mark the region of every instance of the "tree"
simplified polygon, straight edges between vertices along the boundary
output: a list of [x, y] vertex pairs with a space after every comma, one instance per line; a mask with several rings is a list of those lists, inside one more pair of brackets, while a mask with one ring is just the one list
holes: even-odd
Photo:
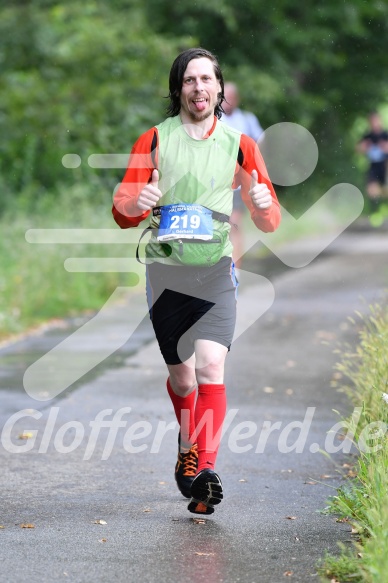
[[255, 112], [264, 127], [283, 121], [299, 122], [312, 132], [319, 145], [320, 163], [313, 178], [327, 176], [329, 181], [354, 180], [349, 161], [354, 147], [349, 131], [355, 120], [385, 100], [387, 81], [384, 75], [388, 50], [388, 2], [379, 0], [343, 2], [332, 0], [319, 4], [312, 0], [297, 5], [293, 0], [278, 0], [270, 5], [262, 0], [246, 0], [243, 4], [228, 0], [180, 0], [172, 4], [166, 0], [110, 0], [59, 1], [51, 0], [19, 0], [2, 9], [0, 21], [0, 60], [3, 71], [0, 81], [0, 183], [4, 198], [29, 189], [36, 196], [42, 189], [51, 190], [70, 180], [71, 173], [60, 164], [64, 154], [75, 153], [82, 157], [81, 173], [92, 182], [99, 175], [87, 165], [88, 155], [98, 152], [127, 152], [139, 133], [163, 118], [169, 68], [177, 53], [185, 48], [201, 45], [218, 54], [226, 78], [240, 84], [244, 107]]
[[356, 118], [363, 115], [386, 99], [387, 81], [385, 74], [388, 50], [388, 3], [379, 0], [343, 2], [330, 0], [320, 3], [310, 0], [298, 4], [291, 0], [279, 0], [269, 5], [263, 0], [245, 0], [243, 4], [228, 0], [218, 2], [182, 0], [172, 5], [165, 0], [150, 0], [146, 4], [149, 16], [153, 15], [154, 25], [159, 34], [172, 34], [176, 23], [180, 23], [180, 33], [198, 38], [200, 44], [218, 55], [227, 78], [235, 80], [240, 86], [243, 98], [243, 107], [255, 111], [265, 128], [280, 121], [290, 121], [302, 124], [313, 133], [319, 145], [321, 161], [320, 168], [336, 174], [343, 179], [349, 178], [351, 170], [348, 160], [354, 145], [346, 138]]
[[117, 0], [111, 3], [91, 0], [59, 2], [47, 1], [19, 2], [3, 10], [0, 21], [0, 56], [4, 69], [0, 84], [0, 133], [1, 173], [3, 181], [7, 180], [9, 196], [24, 189], [51, 189], [69, 178], [69, 171], [61, 165], [62, 155], [74, 152], [82, 157], [84, 172], [88, 173], [87, 159], [90, 154], [98, 152], [128, 152], [136, 136], [163, 115], [169, 67], [178, 50], [179, 39], [166, 39], [152, 31], [143, 14], [141, 1], [135, 0]]

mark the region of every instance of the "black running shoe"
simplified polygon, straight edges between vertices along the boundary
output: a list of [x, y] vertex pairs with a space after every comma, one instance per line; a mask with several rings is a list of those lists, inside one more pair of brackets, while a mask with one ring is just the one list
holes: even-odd
[[193, 481], [191, 487], [191, 500], [188, 506], [188, 510], [193, 513], [200, 514], [212, 514], [214, 511], [214, 506], [220, 503], [223, 498], [223, 492], [221, 480], [217, 473], [209, 469], [205, 469], [200, 471]]
[[184, 497], [189, 498], [191, 497], [190, 488], [197, 472], [198, 462], [198, 457], [197, 444], [192, 445], [190, 449], [186, 452], [180, 452], [180, 435], [179, 433], [179, 440], [178, 459], [175, 468], [175, 478], [178, 488]]

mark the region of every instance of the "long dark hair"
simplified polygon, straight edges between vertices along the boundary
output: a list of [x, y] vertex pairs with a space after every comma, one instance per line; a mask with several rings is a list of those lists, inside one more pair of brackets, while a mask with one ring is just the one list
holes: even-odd
[[215, 108], [214, 112], [217, 118], [221, 117], [223, 110], [221, 105], [224, 100], [224, 81], [220, 66], [216, 57], [210, 52], [202, 48], [192, 48], [180, 53], [173, 63], [170, 71], [169, 82], [169, 95], [170, 103], [167, 109], [167, 114], [171, 117], [177, 116], [181, 108], [180, 97], [183, 81], [183, 76], [189, 62], [193, 59], [205, 57], [212, 62], [216, 78], [219, 82], [221, 87], [221, 91], [218, 95], [218, 103]]

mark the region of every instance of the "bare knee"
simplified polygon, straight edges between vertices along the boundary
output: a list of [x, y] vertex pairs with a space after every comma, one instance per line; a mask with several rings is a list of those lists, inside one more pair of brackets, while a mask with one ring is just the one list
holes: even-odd
[[372, 199], [378, 198], [380, 195], [382, 190], [380, 184], [377, 182], [369, 182], [367, 186], [367, 192], [368, 196]]
[[179, 396], [184, 397], [190, 394], [196, 388], [197, 384], [194, 369], [187, 367], [183, 365], [172, 365], [168, 367], [170, 375], [170, 384], [175, 394]]
[[214, 362], [207, 364], [205, 367], [196, 369], [196, 375], [198, 384], [222, 384], [224, 379], [224, 361], [220, 362]]
[[226, 347], [213, 341], [205, 340], [198, 340], [196, 346], [196, 354], [197, 358], [196, 365], [196, 377], [199, 384], [222, 384], [224, 381], [224, 368], [227, 351]]

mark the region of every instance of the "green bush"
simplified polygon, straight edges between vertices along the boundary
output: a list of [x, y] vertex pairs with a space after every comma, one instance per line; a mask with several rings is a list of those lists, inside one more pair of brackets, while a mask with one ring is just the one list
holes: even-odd
[[[341, 386], [355, 407], [362, 406], [362, 413], [356, 427], [352, 420], [348, 420], [350, 432], [354, 434], [354, 442], [358, 445], [359, 453], [355, 468], [356, 476], [340, 489], [330, 501], [330, 510], [350, 522], [359, 536], [359, 540], [354, 550], [353, 559], [343, 549], [339, 557], [327, 556], [320, 570], [321, 575], [333, 576], [342, 581], [349, 581], [356, 562], [364, 580], [368, 583], [380, 583], [385, 580], [388, 569], [388, 441], [387, 437], [388, 405], [386, 394], [388, 390], [388, 306], [372, 306], [370, 316], [365, 320], [359, 335], [359, 342], [355, 350], [346, 352], [337, 368], [349, 382]], [[348, 573], [343, 566], [350, 560]], [[355, 560], [357, 551], [359, 558]]]

